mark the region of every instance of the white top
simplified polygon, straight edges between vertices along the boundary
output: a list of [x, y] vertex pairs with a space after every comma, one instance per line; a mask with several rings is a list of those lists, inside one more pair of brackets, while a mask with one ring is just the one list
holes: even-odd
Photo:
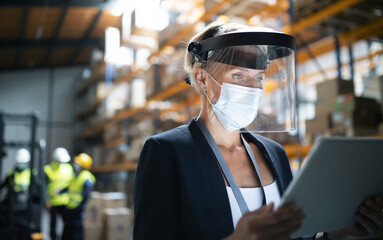
[[[263, 198], [261, 186], [256, 188], [239, 188], [241, 192], [248, 207], [249, 211], [254, 211], [262, 206]], [[273, 202], [276, 209], [279, 205], [280, 201], [280, 194], [275, 180], [273, 183], [264, 187], [266, 198], [266, 204]], [[231, 187], [226, 186], [227, 191], [230, 204], [234, 227], [235, 229], [238, 222], [242, 216], [239, 206], [231, 188]]]

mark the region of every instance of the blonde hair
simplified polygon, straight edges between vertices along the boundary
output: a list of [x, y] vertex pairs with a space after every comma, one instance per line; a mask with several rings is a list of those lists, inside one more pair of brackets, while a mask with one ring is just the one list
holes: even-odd
[[[212, 23], [207, 26], [200, 32], [193, 36], [189, 42], [188, 45], [192, 42], [199, 42], [206, 39], [213, 37], [219, 36], [224, 34], [242, 29], [247, 27], [246, 25], [231, 23], [221, 24], [223, 23]], [[193, 60], [194, 56], [190, 54], [186, 48], [184, 59], [184, 69], [188, 75], [190, 79], [191, 85], [198, 90], [199, 90], [194, 77], [194, 73], [197, 68], [205, 68], [209, 66], [209, 61], [206, 63], [196, 62], [195, 61], [193, 65]]]

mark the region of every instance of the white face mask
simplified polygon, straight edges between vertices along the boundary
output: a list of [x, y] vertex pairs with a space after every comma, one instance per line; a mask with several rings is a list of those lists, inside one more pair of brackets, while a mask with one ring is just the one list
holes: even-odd
[[218, 100], [215, 104], [211, 104], [214, 112], [220, 122], [227, 130], [232, 132], [248, 126], [249, 124], [253, 122], [257, 115], [260, 103], [263, 93], [263, 89], [257, 88], [248, 87], [227, 83], [224, 82], [221, 86], [209, 73], [205, 71], [221, 88], [220, 96]]

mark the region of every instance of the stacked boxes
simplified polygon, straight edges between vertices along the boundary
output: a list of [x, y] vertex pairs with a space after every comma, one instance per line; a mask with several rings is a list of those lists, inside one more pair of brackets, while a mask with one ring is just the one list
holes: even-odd
[[317, 85], [317, 100], [315, 106], [315, 118], [312, 120], [306, 121], [306, 128], [307, 134], [309, 138], [318, 135], [322, 135], [329, 132], [331, 123], [331, 115], [335, 109], [335, 103], [338, 95], [350, 93], [353, 94], [354, 90], [353, 83], [354, 82], [338, 79], [322, 82]]
[[160, 59], [162, 60], [161, 64], [154, 64], [144, 73], [139, 76], [146, 80], [146, 97], [149, 98], [166, 89], [176, 84], [183, 82], [185, 77], [185, 72], [183, 68], [184, 49], [179, 50], [173, 49], [175, 51], [169, 56], [164, 56]]
[[332, 134], [338, 134], [352, 136], [374, 135], [378, 134], [379, 124], [382, 120], [380, 106], [378, 102], [374, 99], [360, 97], [356, 97], [351, 94], [347, 94], [343, 95], [338, 95], [335, 105], [335, 109], [331, 116], [331, 121], [330, 126]]
[[156, 94], [161, 90], [161, 78], [165, 73], [166, 67], [162, 64], [152, 64], [149, 69], [142, 74], [140, 75], [146, 82], [146, 97], [147, 99], [154, 96]]
[[102, 207], [103, 209], [114, 208], [124, 208], [126, 207], [126, 203], [125, 194], [120, 192], [112, 192], [110, 193], [104, 193], [102, 199]]
[[121, 192], [102, 193], [92, 192], [85, 209], [85, 217], [83, 223], [84, 224], [85, 240], [115, 240], [130, 239], [132, 227], [132, 213], [130, 209], [126, 208], [126, 203], [125, 194]]
[[105, 104], [104, 112], [101, 114], [104, 115], [106, 119], [112, 118], [116, 113], [118, 111], [124, 108], [128, 104], [129, 100], [130, 88], [129, 84], [125, 83], [121, 83], [121, 84], [116, 85], [112, 90], [104, 102]]
[[124, 131], [123, 124], [119, 123], [114, 123], [116, 124], [110, 124], [103, 132], [103, 141], [106, 143], [124, 137]]
[[126, 154], [126, 159], [129, 161], [137, 161], [138, 159], [144, 144], [147, 139], [148, 138], [152, 135], [153, 135], [155, 131], [155, 127], [153, 119], [149, 118], [147, 118], [135, 123], [133, 123], [130, 127], [130, 135], [131, 139], [130, 141], [129, 150]]
[[374, 135], [378, 134], [378, 130], [379, 124], [382, 120], [380, 106], [376, 100], [372, 99], [354, 96], [354, 91], [353, 82], [344, 80], [337, 79], [334, 80], [323, 82], [317, 85], [317, 101], [315, 105], [315, 119], [306, 122], [306, 126], [308, 138], [323, 134], [336, 135], [358, 136], [369, 135]]
[[101, 194], [97, 192], [92, 192], [90, 197], [85, 207], [85, 217], [83, 222], [84, 226], [85, 240], [102, 240], [103, 238], [103, 223], [102, 198], [102, 194]]
[[105, 210], [105, 235], [107, 240], [125, 240], [130, 238], [132, 226], [132, 215], [130, 210], [126, 208], [110, 208]]
[[130, 237], [132, 226], [131, 212], [126, 206], [126, 201], [125, 194], [120, 192], [115, 192], [111, 193], [107, 193], [103, 194], [102, 205], [104, 209], [104, 220], [105, 218], [104, 224], [105, 228], [104, 229], [105, 240], [122, 240], [129, 239]]

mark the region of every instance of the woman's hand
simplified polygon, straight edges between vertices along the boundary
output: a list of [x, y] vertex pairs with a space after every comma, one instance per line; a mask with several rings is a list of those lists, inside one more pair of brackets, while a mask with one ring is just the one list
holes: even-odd
[[298, 230], [301, 225], [305, 214], [294, 205], [286, 206], [274, 211], [274, 205], [272, 202], [271, 204], [264, 206], [257, 210], [244, 214], [239, 221], [235, 230], [226, 240], [236, 239], [237, 240], [269, 240], [267, 239], [279, 240], [290, 239], [290, 235], [297, 230]]
[[365, 200], [361, 206], [360, 206], [356, 215], [356, 219], [358, 223], [355, 226], [330, 232], [331, 239], [342, 239], [346, 237], [366, 237], [371, 236], [369, 237], [376, 236], [382, 234], [383, 226], [383, 195], [376, 195], [375, 197], [369, 198]]

